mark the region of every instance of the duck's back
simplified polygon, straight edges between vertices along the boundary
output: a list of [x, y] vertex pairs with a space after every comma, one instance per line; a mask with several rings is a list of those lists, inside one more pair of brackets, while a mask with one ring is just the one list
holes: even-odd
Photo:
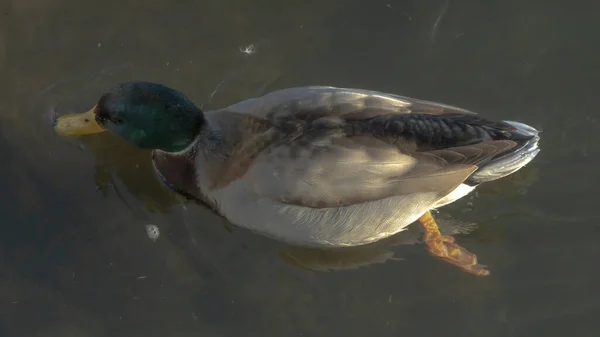
[[348, 88], [341, 88], [325, 86], [307, 86], [282, 89], [271, 92], [259, 97], [248, 99], [229, 106], [222, 110], [238, 113], [251, 115], [260, 118], [268, 118], [290, 114], [304, 114], [313, 115], [317, 113], [339, 116], [350, 115], [359, 113], [363, 118], [385, 114], [397, 114], [410, 113], [414, 111], [426, 113], [456, 112], [463, 114], [473, 114], [473, 112], [453, 106], [386, 93], [368, 90]]

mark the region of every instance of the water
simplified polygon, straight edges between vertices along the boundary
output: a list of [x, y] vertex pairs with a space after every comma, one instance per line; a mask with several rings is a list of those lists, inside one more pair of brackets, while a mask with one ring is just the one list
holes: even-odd
[[[597, 336], [599, 328], [600, 271], [594, 266], [600, 257], [597, 171], [600, 139], [595, 101], [598, 88], [598, 3], [593, 1], [327, 1], [178, 1], [158, 0], [152, 5], [139, 1], [14, 0], [0, 4], [0, 171], [3, 182], [0, 191], [0, 336], [181, 336]], [[440, 210], [436, 216], [445, 231], [464, 231], [455, 238], [493, 271], [489, 278], [475, 278], [430, 256], [419, 241], [420, 229], [414, 225], [408, 232], [374, 246], [338, 254], [295, 249], [232, 226], [199, 205], [185, 203], [161, 186], [153, 175], [148, 152], [138, 150], [108, 134], [68, 140], [55, 136], [48, 121], [52, 112], [64, 113], [89, 109], [109, 84], [132, 79], [154, 80], [178, 88], [209, 110], [279, 88], [315, 84], [373, 89], [457, 105], [496, 118], [519, 120], [544, 130], [540, 153], [531, 165], [509, 178], [480, 187], [477, 193]], [[158, 226], [158, 238], [148, 238], [148, 225]], [[242, 53], [252, 44], [254, 53]]]

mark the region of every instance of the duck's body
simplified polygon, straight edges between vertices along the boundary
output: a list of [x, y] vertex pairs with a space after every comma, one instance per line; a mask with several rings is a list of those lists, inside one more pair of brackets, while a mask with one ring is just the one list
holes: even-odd
[[[179, 153], [170, 153], [158, 150], [154, 154], [155, 167], [164, 180], [174, 188], [207, 203], [233, 223], [291, 243], [314, 246], [352, 246], [366, 244], [398, 233], [429, 210], [451, 203], [469, 193], [480, 182], [500, 178], [513, 172], [529, 162], [538, 152], [536, 130], [514, 123], [492, 122], [481, 119], [471, 112], [453, 107], [370, 91], [327, 87], [303, 87], [281, 90], [218, 110], [205, 112], [206, 126], [191, 147]], [[501, 168], [495, 172], [490, 168], [499, 163]]]
[[[281, 240], [300, 245], [337, 247], [362, 245], [382, 239], [399, 232], [418, 219], [425, 225], [430, 248], [435, 255], [460, 254], [451, 239], [436, 234], [428, 211], [460, 199], [481, 183], [505, 177], [529, 163], [539, 151], [537, 129], [516, 122], [487, 120], [472, 112], [451, 106], [372, 91], [326, 87], [302, 87], [280, 90], [221, 109], [202, 113], [193, 109], [201, 121], [193, 133], [180, 125], [172, 126], [182, 134], [188, 133], [186, 146], [178, 148], [154, 146], [153, 159], [156, 170], [168, 186], [185, 195], [205, 202], [233, 223]], [[150, 138], [147, 125], [139, 121], [142, 108], [155, 110], [148, 114], [159, 115], [154, 104], [165, 99], [165, 95], [149, 95], [147, 88], [123, 105], [118, 99], [133, 89], [125, 86], [102, 99], [95, 110], [96, 118], [108, 129], [139, 145], [143, 143], [137, 131], [142, 130], [146, 141]], [[195, 123], [196, 119], [177, 111], [164, 114], [173, 120], [182, 116]], [[187, 101], [179, 105], [167, 104], [164, 111], [188, 105]], [[65, 130], [70, 122], [66, 118], [56, 129]], [[434, 252], [443, 246], [455, 249], [445, 253]], [[115, 116], [125, 116], [125, 122], [119, 117], [113, 126], [110, 118]], [[463, 262], [449, 261], [466, 269]], [[124, 129], [123, 123], [136, 124]], [[140, 97], [148, 101], [139, 103]]]

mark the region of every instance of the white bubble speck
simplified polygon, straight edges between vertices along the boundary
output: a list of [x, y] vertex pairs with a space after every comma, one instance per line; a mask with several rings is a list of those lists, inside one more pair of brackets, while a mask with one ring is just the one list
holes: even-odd
[[257, 52], [257, 49], [255, 44], [251, 44], [243, 47], [239, 47], [239, 51], [246, 56], [248, 56], [252, 55]]
[[150, 224], [145, 226], [146, 227], [146, 231], [148, 236], [151, 240], [156, 241], [160, 235], [160, 233], [159, 229], [156, 225], [152, 225]]

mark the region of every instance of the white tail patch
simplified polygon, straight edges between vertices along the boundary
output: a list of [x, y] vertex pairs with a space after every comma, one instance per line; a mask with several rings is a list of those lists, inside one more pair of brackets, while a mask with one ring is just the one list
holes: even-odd
[[447, 195], [443, 198], [438, 201], [435, 205], [435, 208], [438, 208], [444, 206], [453, 202], [467, 195], [474, 190], [476, 186], [472, 186], [465, 184], [461, 184]]

